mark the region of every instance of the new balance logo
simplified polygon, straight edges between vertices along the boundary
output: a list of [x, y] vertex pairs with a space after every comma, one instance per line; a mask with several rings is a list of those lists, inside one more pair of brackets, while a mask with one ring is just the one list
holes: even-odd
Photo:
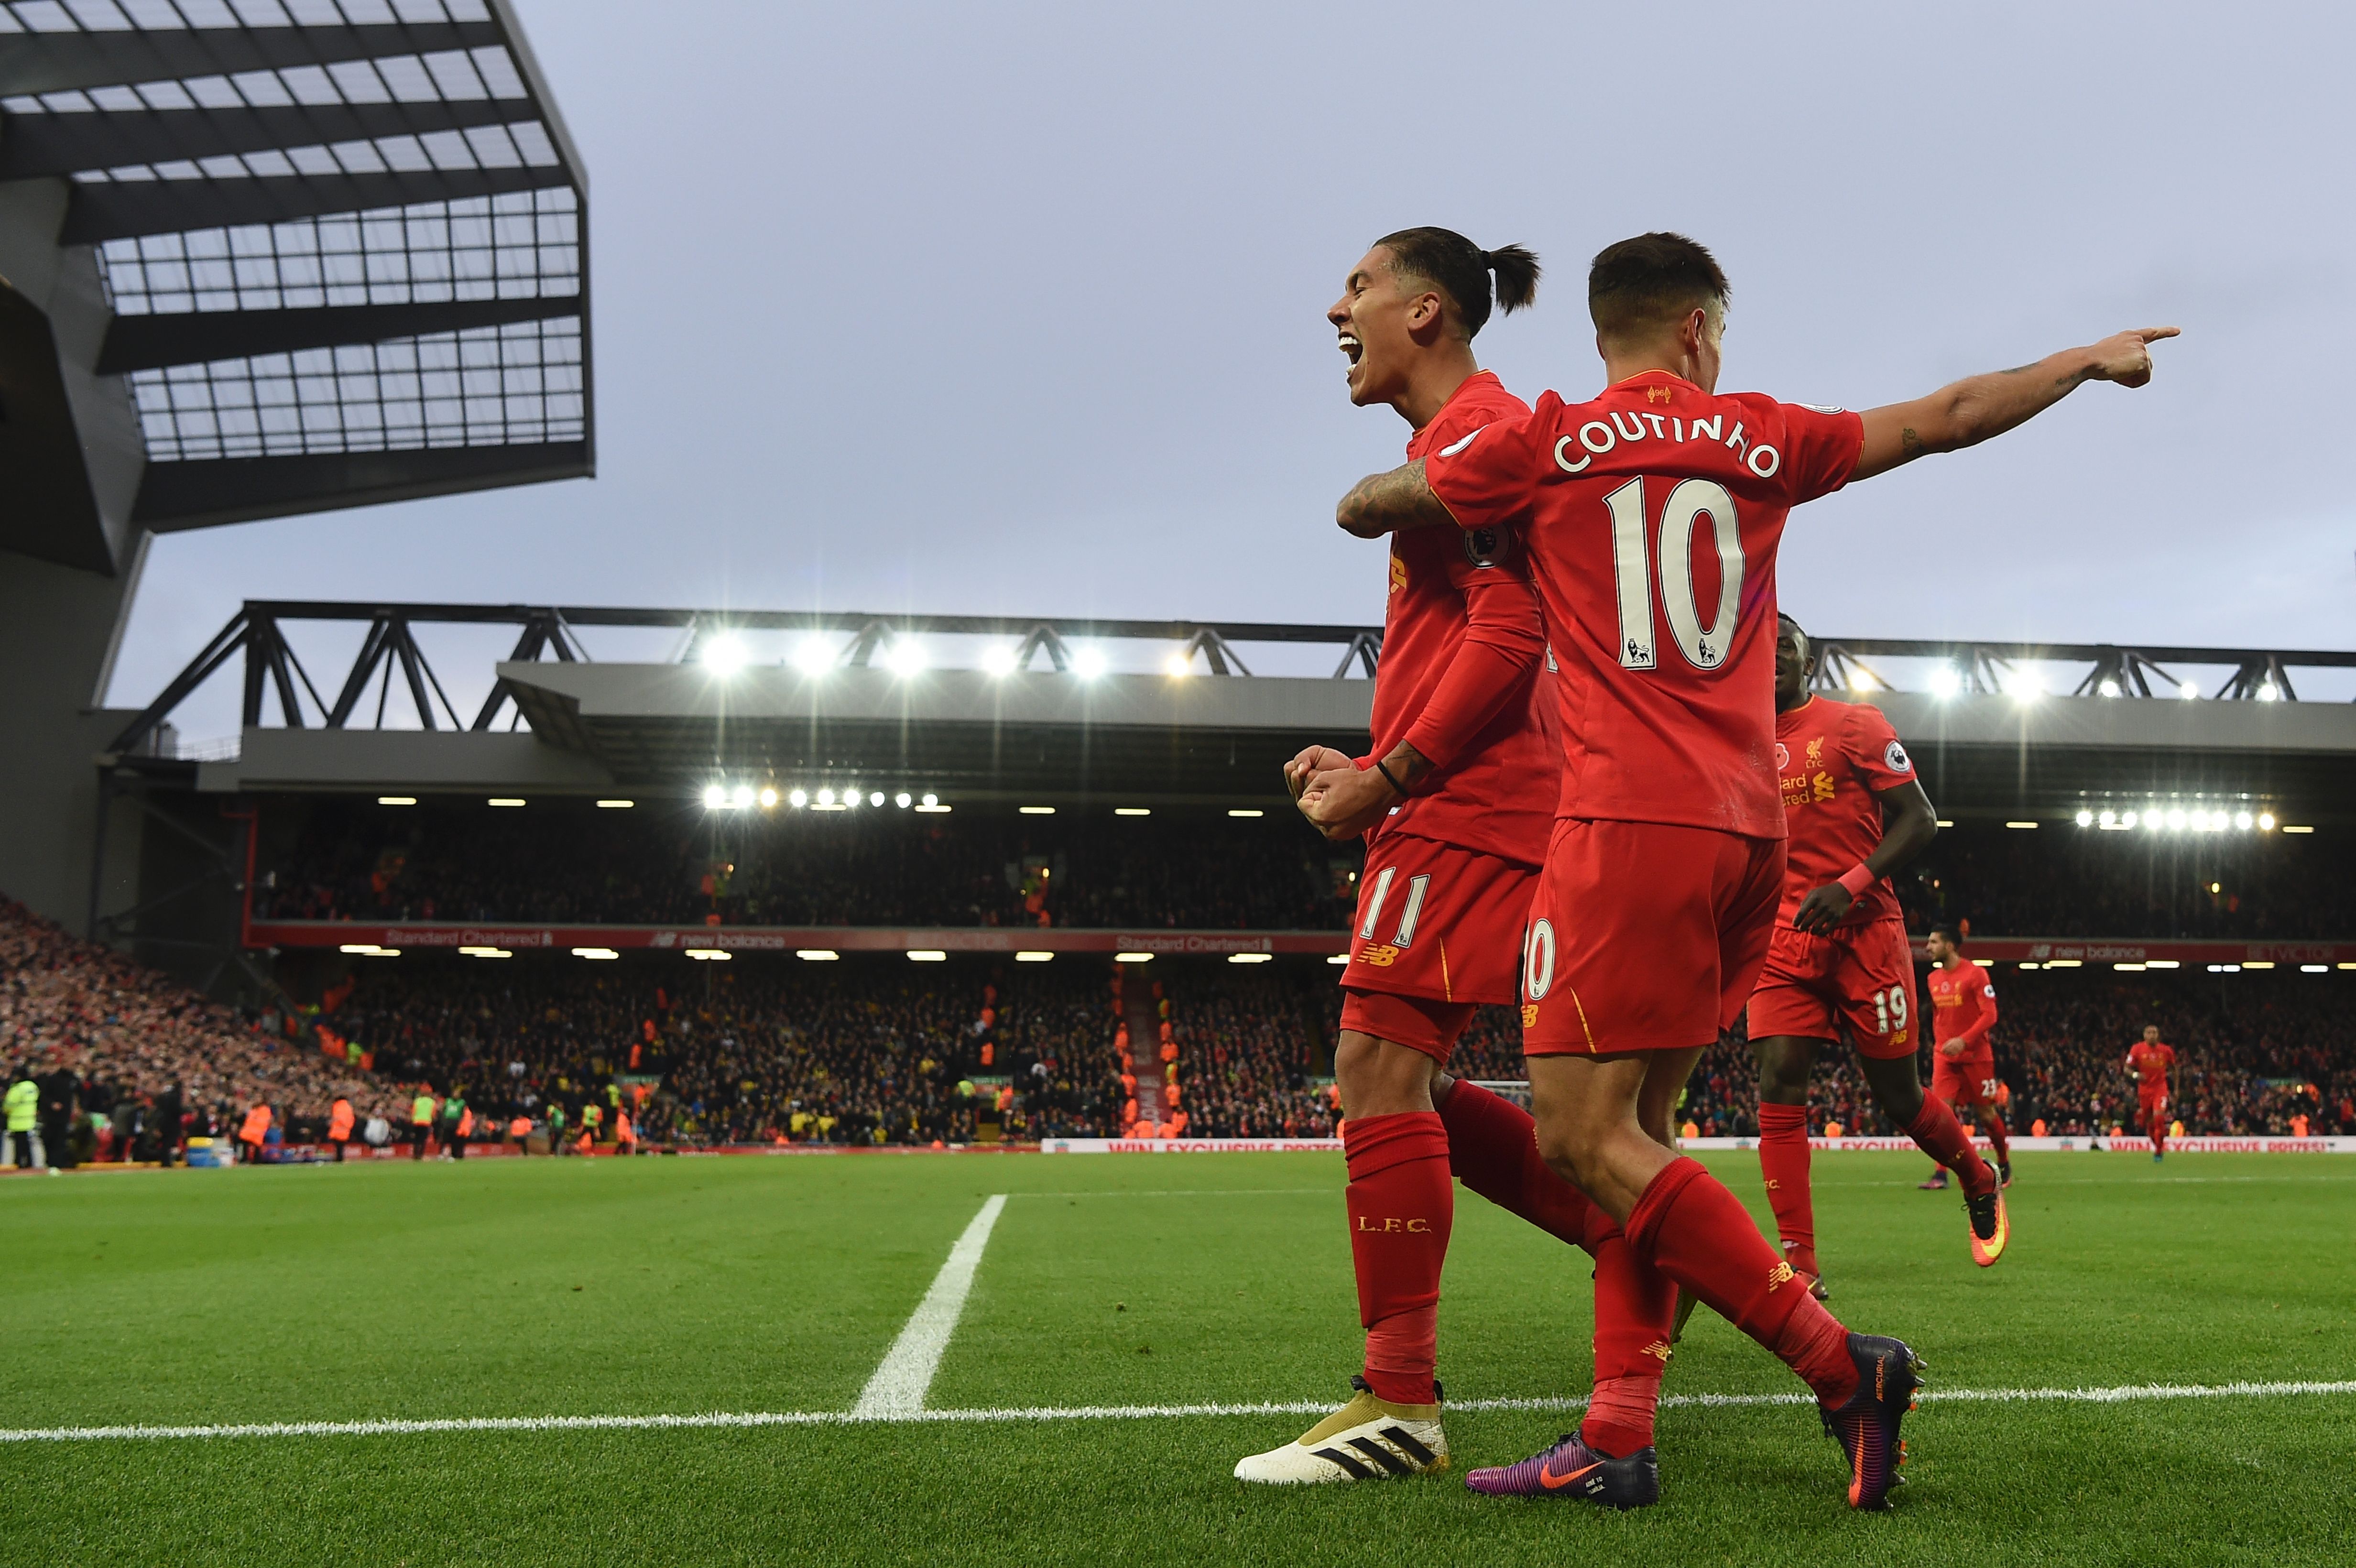
[[1371, 966], [1387, 967], [1394, 964], [1400, 951], [1398, 946], [1387, 944], [1371, 944], [1361, 949], [1357, 956], [1360, 962]]
[[1532, 1003], [1524, 1005], [1522, 1011], [1522, 1025], [1525, 1029], [1534, 1027], [1538, 1019], [1539, 1008], [1537, 1004]]
[[1642, 1353], [1657, 1357], [1665, 1366], [1668, 1363], [1674, 1353], [1671, 1347], [1662, 1340], [1656, 1339], [1643, 1349]]
[[1767, 1278], [1767, 1287], [1770, 1294], [1795, 1277], [1795, 1273], [1788, 1262], [1778, 1262], [1769, 1273]]

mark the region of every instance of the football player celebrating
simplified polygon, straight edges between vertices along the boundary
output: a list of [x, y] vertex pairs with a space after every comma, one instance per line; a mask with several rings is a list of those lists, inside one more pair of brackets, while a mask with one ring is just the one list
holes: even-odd
[[[1995, 987], [1986, 970], [1963, 954], [1964, 937], [1956, 926], [1933, 925], [1925, 941], [1925, 952], [1937, 966], [1927, 979], [1933, 1008], [1931, 1022], [1934, 1049], [1933, 1094], [1961, 1111], [1968, 1106], [1993, 1146], [2000, 1186], [2008, 1187], [2013, 1179], [2008, 1159], [2008, 1134], [1997, 1102], [2000, 1091], [1990, 1035], [1997, 1016]], [[1940, 1191], [1947, 1186], [1947, 1168], [1943, 1165], [1920, 1188]]]
[[[1367, 838], [1335, 1062], [1349, 1173], [1346, 1200], [1366, 1352], [1355, 1398], [1296, 1441], [1238, 1463], [1238, 1478], [1272, 1483], [1335, 1482], [1439, 1470], [1449, 1462], [1435, 1366], [1439, 1279], [1452, 1221], [1451, 1171], [1470, 1188], [1593, 1254], [1609, 1321], [1598, 1326], [1599, 1401], [1643, 1412], [1633, 1446], [1649, 1442], [1650, 1392], [1661, 1372], [1665, 1279], [1635, 1258], [1617, 1226], [1539, 1158], [1528, 1114], [1441, 1069], [1477, 1004], [1514, 1001], [1521, 923], [1548, 833], [1557, 751], [1544, 729], [1542, 617], [1508, 530], [1466, 535], [1431, 530], [1398, 539], [1389, 562], [1385, 639], [1371, 720], [1376, 750], [1359, 760], [1325, 747], [1305, 749], [1284, 771], [1303, 814], [1331, 838]], [[1353, 402], [1393, 407], [1414, 429], [1408, 453], [1417, 457], [1527, 409], [1475, 363], [1471, 342], [1496, 301], [1507, 312], [1530, 303], [1538, 273], [1535, 256], [1517, 247], [1485, 252], [1451, 231], [1426, 227], [1386, 236], [1355, 266], [1329, 315], [1346, 357]]]
[[2152, 1143], [2155, 1164], [2164, 1158], [2169, 1103], [2168, 1077], [2176, 1059], [2173, 1048], [2160, 1040], [2160, 1030], [2157, 1025], [2147, 1025], [2141, 1040], [2129, 1048], [2126, 1063], [2137, 1079], [2139, 1124]]
[[1760, 1070], [1759, 1148], [1762, 1175], [1786, 1259], [1821, 1300], [1826, 1296], [1815, 1251], [1806, 1106], [1810, 1068], [1819, 1047], [1832, 1044], [1845, 1025], [1876, 1102], [1933, 1157], [1960, 1172], [1967, 1198], [1972, 1257], [1984, 1267], [2000, 1257], [2009, 1235], [1997, 1175], [1980, 1157], [1944, 1100], [1924, 1097], [1917, 1073], [1913, 962], [1889, 876], [1916, 856], [1936, 833], [1935, 815], [1902, 745], [1879, 709], [1810, 693], [1815, 664], [1807, 635], [1791, 616], [1782, 615], [1775, 647], [1775, 754], [1788, 834], [1782, 898], [1764, 967], [1748, 1004], [1748, 1032]]
[[[1565, 761], [1557, 823], [1532, 905], [1524, 963], [1525, 1040], [1541, 1153], [1620, 1222], [1635, 1251], [1785, 1360], [1807, 1382], [1849, 1464], [1851, 1506], [1881, 1507], [1898, 1473], [1901, 1424], [1919, 1380], [1919, 1362], [1900, 1339], [1848, 1334], [1761, 1236], [1740, 1202], [1701, 1166], [1645, 1134], [1646, 1108], [1673, 1102], [1699, 1056], [1740, 1015], [1762, 965], [1783, 887], [1784, 823], [1772, 755], [1774, 561], [1791, 507], [1927, 453], [1965, 448], [2013, 428], [2093, 379], [2141, 387], [2151, 376], [2149, 344], [2175, 328], [2134, 331], [1863, 414], [1717, 391], [1728, 287], [1708, 251], [1680, 235], [1647, 234], [1606, 248], [1590, 268], [1590, 300], [1608, 386], [1581, 403], [1547, 392], [1527, 418], [1498, 421], [1354, 488], [1338, 507], [1339, 524], [1360, 538], [1428, 526], [1516, 528], [1528, 553], [1560, 672]], [[1509, 1469], [1468, 1476], [1480, 1489], [1539, 1494], [1600, 1460], [1577, 1435]]]

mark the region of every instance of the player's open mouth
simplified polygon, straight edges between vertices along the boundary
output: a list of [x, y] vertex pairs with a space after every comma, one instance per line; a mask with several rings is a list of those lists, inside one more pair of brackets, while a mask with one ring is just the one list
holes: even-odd
[[1353, 366], [1356, 365], [1363, 357], [1363, 345], [1359, 338], [1354, 335], [1344, 333], [1339, 339], [1339, 346]]

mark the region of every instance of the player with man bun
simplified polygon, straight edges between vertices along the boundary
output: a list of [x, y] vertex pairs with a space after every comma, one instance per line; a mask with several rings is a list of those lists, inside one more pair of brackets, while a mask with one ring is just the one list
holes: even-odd
[[[1511, 529], [1402, 535], [1389, 558], [1385, 636], [1372, 712], [1373, 752], [1360, 759], [1323, 746], [1305, 749], [1284, 771], [1304, 816], [1330, 838], [1366, 837], [1335, 1062], [1349, 1170], [1346, 1204], [1366, 1351], [1355, 1399], [1295, 1441], [1237, 1464], [1238, 1478], [1272, 1483], [1336, 1482], [1435, 1471], [1449, 1463], [1436, 1369], [1436, 1306], [1454, 1207], [1450, 1177], [1595, 1256], [1601, 1308], [1596, 1339], [1598, 1403], [1651, 1408], [1664, 1362], [1667, 1283], [1638, 1262], [1613, 1221], [1538, 1157], [1528, 1113], [1442, 1068], [1477, 1004], [1513, 1001], [1523, 916], [1551, 823], [1558, 752], [1545, 728], [1552, 709], [1542, 618]], [[1518, 246], [1485, 251], [1450, 229], [1420, 227], [1385, 236], [1355, 264], [1329, 315], [1345, 356], [1353, 403], [1392, 406], [1411, 425], [1410, 458], [1441, 448], [1527, 408], [1477, 366], [1470, 345], [1495, 303], [1508, 312], [1531, 303], [1539, 273], [1536, 257]]]

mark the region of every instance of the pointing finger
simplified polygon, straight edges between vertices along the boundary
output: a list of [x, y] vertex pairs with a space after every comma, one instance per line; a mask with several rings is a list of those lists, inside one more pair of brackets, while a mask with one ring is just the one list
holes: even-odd
[[2179, 336], [2181, 329], [2173, 325], [2168, 326], [2140, 329], [2136, 329], [2136, 335], [2141, 337], [2147, 344], [2157, 341]]

